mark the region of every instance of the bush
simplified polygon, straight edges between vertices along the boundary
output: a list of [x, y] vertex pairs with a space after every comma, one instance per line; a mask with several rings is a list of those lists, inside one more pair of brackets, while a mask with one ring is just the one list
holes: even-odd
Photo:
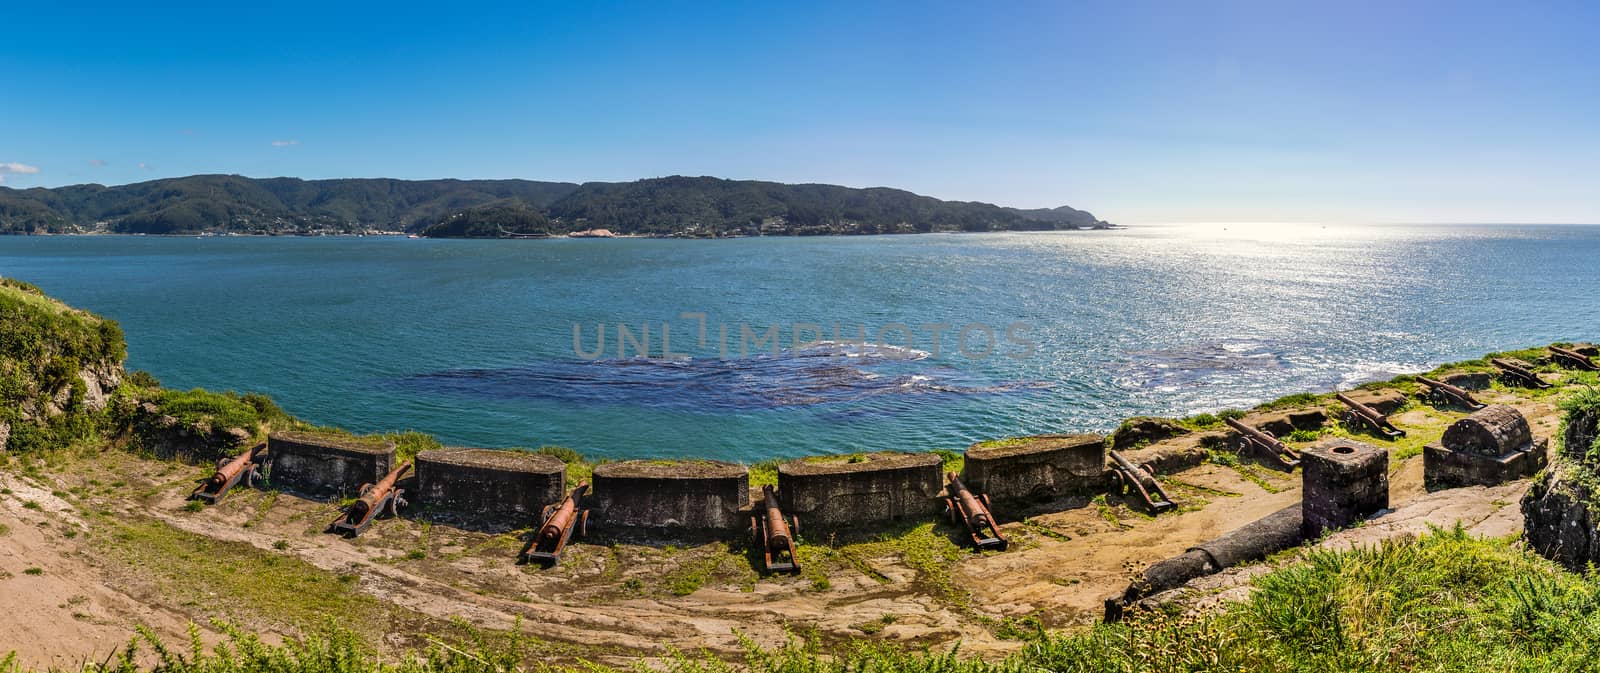
[[246, 403], [238, 394], [231, 392], [218, 393], [197, 388], [187, 391], [161, 390], [153, 400], [163, 413], [176, 417], [180, 422], [191, 425], [204, 423], [214, 427], [238, 427], [254, 432], [258, 426], [260, 418], [256, 408]]

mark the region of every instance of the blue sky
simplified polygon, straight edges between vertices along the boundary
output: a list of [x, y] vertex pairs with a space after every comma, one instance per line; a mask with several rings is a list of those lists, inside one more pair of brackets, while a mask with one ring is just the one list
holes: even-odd
[[143, 8], [10, 2], [0, 18], [0, 177], [8, 187], [125, 182], [211, 172], [260, 176], [622, 180], [677, 174], [899, 187], [939, 197], [1033, 207], [1072, 204], [1117, 222], [1219, 221], [1600, 222], [1600, 47], [1594, 46], [1600, 3], [1346, 2], [749, 3], [478, 4], [218, 3]]

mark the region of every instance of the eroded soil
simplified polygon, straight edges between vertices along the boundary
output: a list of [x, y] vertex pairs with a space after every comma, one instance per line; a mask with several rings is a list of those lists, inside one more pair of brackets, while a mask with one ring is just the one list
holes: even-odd
[[[519, 630], [538, 639], [550, 660], [621, 663], [678, 649], [737, 655], [742, 636], [770, 646], [800, 633], [828, 640], [865, 637], [922, 644], [960, 643], [968, 654], [998, 653], [1018, 648], [1017, 628], [1087, 625], [1100, 616], [1104, 597], [1122, 591], [1132, 572], [1299, 500], [1299, 477], [1246, 460], [1222, 459], [1161, 477], [1180, 511], [1150, 518], [1115, 495], [1066, 500], [1019, 513], [1000, 512], [1013, 547], [1005, 553], [973, 553], [957, 546], [959, 531], [942, 522], [918, 522], [865, 538], [802, 539], [802, 575], [761, 577], [742, 539], [691, 544], [642, 541], [578, 541], [558, 568], [515, 565], [526, 531], [476, 532], [409, 519], [380, 520], [367, 535], [351, 540], [323, 533], [339, 506], [272, 492], [237, 490], [219, 505], [197, 510], [184, 499], [209, 468], [139, 458], [117, 450], [78, 449], [45, 456], [10, 456], [0, 472], [0, 651], [16, 649], [24, 665], [67, 667], [107, 658], [142, 624], [167, 640], [185, 641], [192, 621], [208, 643], [220, 639], [214, 618], [274, 636], [293, 635], [333, 621], [386, 648], [425, 645], [424, 633], [460, 633], [456, 619], [483, 630]], [[1352, 433], [1391, 450], [1391, 506], [1407, 514], [1393, 535], [1460, 521], [1498, 535], [1520, 531], [1519, 486], [1425, 493], [1420, 448], [1466, 412], [1412, 404], [1391, 419], [1411, 434], [1397, 443]], [[1556, 432], [1555, 395], [1497, 388], [1479, 394], [1485, 402], [1515, 404], [1528, 416], [1538, 437]], [[1365, 541], [1388, 530], [1381, 518], [1360, 529]], [[1190, 435], [1167, 443], [1192, 448], [1198, 439]]]

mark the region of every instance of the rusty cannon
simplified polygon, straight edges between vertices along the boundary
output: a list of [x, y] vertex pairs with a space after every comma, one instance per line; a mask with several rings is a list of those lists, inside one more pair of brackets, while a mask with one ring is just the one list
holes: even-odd
[[375, 518], [384, 513], [392, 517], [398, 515], [398, 510], [406, 506], [403, 489], [397, 488], [397, 483], [412, 467], [411, 463], [407, 462], [392, 470], [376, 484], [363, 484], [360, 490], [360, 497], [346, 509], [345, 514], [331, 524], [329, 531], [351, 537], [358, 536], [367, 529]]
[[1337, 399], [1350, 409], [1346, 416], [1346, 422], [1351, 425], [1362, 424], [1388, 439], [1394, 439], [1406, 436], [1406, 432], [1395, 426], [1381, 413], [1369, 406], [1353, 399], [1342, 393], [1336, 393]]
[[1135, 494], [1154, 515], [1176, 508], [1175, 504], [1154, 477], [1152, 472], [1148, 467], [1136, 466], [1129, 461], [1119, 451], [1109, 450], [1109, 454], [1113, 461], [1112, 472], [1116, 490], [1125, 495]]
[[796, 574], [800, 572], [794, 532], [799, 530], [799, 520], [792, 516], [786, 517], [781, 510], [776, 493], [772, 486], [767, 485], [762, 488], [762, 502], [759, 513], [751, 516], [750, 530], [754, 547], [760, 551], [765, 572], [771, 573], [782, 572]]
[[1565, 368], [1587, 371], [1596, 371], [1600, 369], [1589, 357], [1579, 352], [1556, 346], [1550, 346], [1549, 350], [1553, 359]]
[[1416, 381], [1429, 389], [1429, 397], [1437, 404], [1453, 404], [1474, 411], [1483, 409], [1486, 405], [1476, 400], [1469, 391], [1459, 387], [1423, 376], [1415, 376]]
[[1536, 389], [1547, 389], [1553, 387], [1550, 383], [1544, 381], [1534, 372], [1523, 364], [1499, 358], [1492, 358], [1491, 362], [1500, 372], [1502, 380], [1513, 384]]
[[219, 459], [216, 471], [190, 494], [190, 499], [203, 501], [209, 504], [215, 504], [223, 499], [231, 489], [243, 481], [252, 488], [261, 479], [260, 464], [256, 458], [267, 445], [263, 442], [230, 459]]
[[542, 513], [542, 522], [539, 530], [518, 555], [518, 563], [539, 563], [547, 567], [556, 566], [575, 532], [580, 536], [586, 536], [589, 513], [583, 502], [589, 486], [585, 483], [577, 486], [557, 504], [544, 506]]
[[1226, 418], [1224, 423], [1240, 434], [1239, 451], [1255, 453], [1273, 465], [1291, 471], [1300, 464], [1299, 455], [1269, 432], [1252, 427], [1234, 418]]
[[952, 523], [959, 523], [965, 526], [975, 548], [981, 550], [991, 549], [1002, 551], [1008, 547], [1008, 542], [1001, 533], [990, 509], [990, 501], [987, 495], [974, 495], [960, 480], [956, 472], [949, 472], [947, 476], [946, 497], [947, 511]]

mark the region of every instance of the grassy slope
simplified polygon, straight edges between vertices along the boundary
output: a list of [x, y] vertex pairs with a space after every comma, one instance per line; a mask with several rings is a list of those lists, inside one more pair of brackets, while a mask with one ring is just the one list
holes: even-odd
[[[986, 661], [963, 657], [959, 651], [906, 650], [865, 641], [827, 648], [801, 639], [777, 651], [751, 647], [745, 665], [765, 673], [941, 671], [955, 672], [1090, 671], [1571, 671], [1586, 670], [1600, 653], [1600, 577], [1565, 573], [1507, 540], [1474, 539], [1457, 530], [1345, 552], [1316, 552], [1257, 581], [1254, 596], [1229, 610], [1196, 617], [1145, 614], [1126, 623], [1071, 633], [1034, 633], [1025, 649], [1002, 660]], [[529, 643], [506, 636], [486, 636], [406, 654], [373, 652], [356, 635], [335, 630], [273, 648], [243, 634], [217, 652], [157, 650], [156, 663], [132, 656], [114, 667], [127, 673], [143, 671], [227, 673], [253, 671], [498, 671], [543, 669]], [[728, 663], [684, 653], [664, 664], [682, 673], [734, 670]]]

